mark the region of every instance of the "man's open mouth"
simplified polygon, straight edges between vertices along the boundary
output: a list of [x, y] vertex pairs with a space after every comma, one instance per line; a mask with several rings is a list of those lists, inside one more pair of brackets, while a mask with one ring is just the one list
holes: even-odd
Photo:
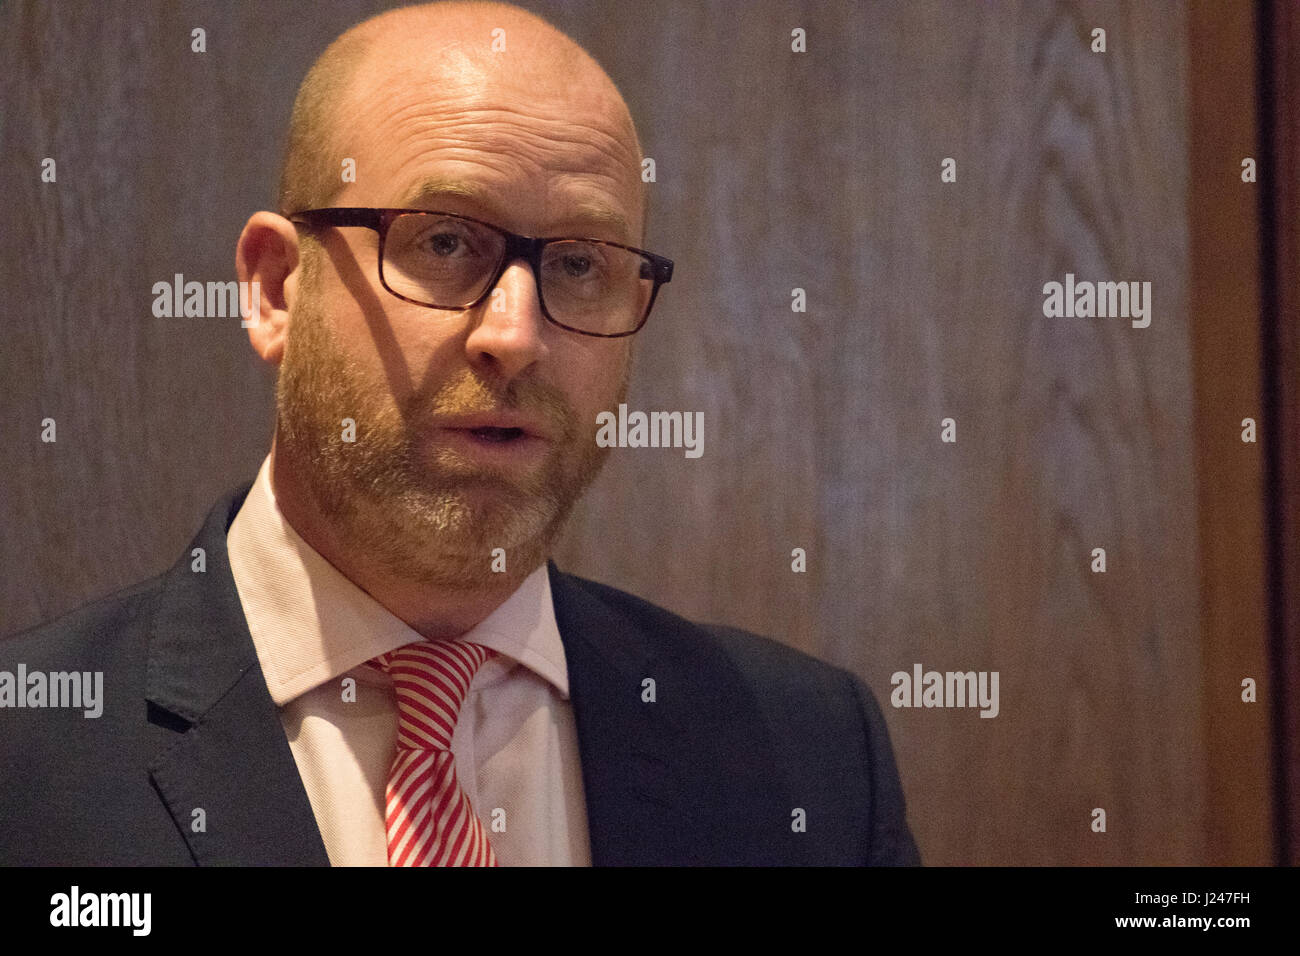
[[523, 437], [525, 433], [522, 429], [515, 427], [504, 428], [488, 426], [468, 429], [469, 433], [480, 439], [491, 442], [508, 442]]

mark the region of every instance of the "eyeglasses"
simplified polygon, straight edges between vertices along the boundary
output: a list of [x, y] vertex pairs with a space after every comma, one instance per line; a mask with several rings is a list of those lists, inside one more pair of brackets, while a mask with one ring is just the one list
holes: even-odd
[[520, 257], [530, 264], [536, 281], [542, 314], [553, 324], [580, 334], [611, 338], [632, 335], [645, 324], [661, 285], [672, 278], [672, 260], [622, 244], [586, 238], [538, 238], [519, 235], [470, 217], [434, 211], [385, 208], [323, 208], [299, 212], [289, 217], [292, 222], [309, 227], [365, 227], [378, 232], [379, 277], [384, 288], [399, 299], [430, 308], [459, 311], [477, 307], [495, 287], [509, 264]]

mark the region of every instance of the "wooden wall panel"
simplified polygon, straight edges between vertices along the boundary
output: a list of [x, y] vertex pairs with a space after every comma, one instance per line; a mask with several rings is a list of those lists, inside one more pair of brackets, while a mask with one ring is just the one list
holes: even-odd
[[[1192, 396], [1188, 330], [1188, 258], [1184, 10], [1177, 5], [918, 4], [808, 7], [800, 14], [751, 14], [739, 28], [732, 7], [710, 5], [676, 16], [629, 75], [681, 54], [682, 37], [710, 38], [693, 69], [674, 67], [696, 89], [666, 144], [644, 144], [659, 160], [668, 203], [688, 192], [670, 228], [686, 233], [681, 285], [653, 335], [633, 399], [639, 407], [702, 408], [715, 425], [707, 458], [694, 464], [643, 451], [616, 461], [570, 536], [568, 562], [696, 616], [726, 620], [779, 636], [866, 675], [883, 700], [894, 670], [999, 670], [1003, 713], [986, 721], [971, 711], [889, 710], [920, 843], [931, 862], [1173, 863], [1205, 860], [1204, 777]], [[1114, 319], [1048, 320], [1041, 313], [1043, 282], [1076, 276], [1152, 281], [1156, 314], [1148, 330]], [[642, 547], [609, 548], [609, 515], [636, 525], [620, 483], [665, 489], [674, 504], [628, 536]], [[801, 60], [784, 52], [790, 26], [806, 25], [813, 54]], [[809, 577], [790, 574], [789, 549], [811, 539]], [[790, 288], [809, 289], [809, 315], [790, 314]], [[1108, 29], [1109, 53], [1089, 52], [1092, 26]], [[939, 421], [957, 419], [958, 444], [939, 443]], [[1107, 549], [1108, 573], [1089, 572], [1091, 548]], [[1092, 807], [1108, 810], [1108, 834], [1089, 830]], [[939, 161], [957, 159], [958, 183], [940, 183]]]
[[[884, 704], [926, 863], [1200, 863], [1214, 860], [1207, 830], [1207, 765], [1189, 265], [1188, 11], [1179, 3], [616, 3], [570, 0], [529, 4], [594, 52], [623, 90], [658, 170], [648, 246], [677, 260], [678, 271], [637, 345], [632, 407], [705, 412], [705, 455], [696, 461], [670, 450], [619, 450], [575, 517], [558, 556], [562, 567], [629, 589], [685, 615], [759, 630], [863, 674]], [[174, 274], [230, 279], [235, 239], [246, 215], [268, 203], [289, 106], [300, 75], [332, 36], [387, 3], [169, 3], [14, 2], [0, 10], [0, 127], [0, 151], [12, 164], [0, 258], [4, 310], [0, 634], [21, 628], [163, 568], [177, 556], [216, 493], [253, 475], [270, 435], [273, 384], [234, 322], [152, 319], [150, 286]], [[1041, 286], [1065, 276], [1152, 282], [1155, 318], [1141, 331], [1121, 319], [1045, 319]], [[1000, 671], [1001, 714], [889, 708], [891, 672], [925, 668]], [[39, 159], [59, 157], [58, 187], [39, 183]], [[58, 446], [37, 442], [40, 418], [59, 419]], [[208, 54], [188, 52], [192, 27], [208, 30]], [[1108, 30], [1108, 53], [1089, 52], [1092, 27]], [[1107, 549], [1107, 574], [1089, 572], [1091, 548]], [[938, 441], [942, 418], [957, 419], [957, 444]], [[808, 53], [790, 53], [791, 28], [807, 30]], [[793, 547], [808, 549], [808, 573], [790, 572]], [[1091, 833], [1089, 812], [1107, 808], [1108, 833]], [[958, 182], [940, 183], [942, 158], [957, 159]], [[794, 287], [807, 290], [808, 312], [790, 311]]]
[[[1256, 445], [1242, 442], [1242, 419], [1253, 418], [1269, 433], [1273, 428], [1262, 388], [1260, 263], [1258, 207], [1260, 186], [1241, 182], [1241, 161], [1257, 152], [1255, 71], [1241, 68], [1254, 50], [1256, 22], [1252, 5], [1238, 4], [1229, 15], [1221, 3], [1196, 3], [1189, 9], [1189, 53], [1202, 68], [1191, 74], [1189, 221], [1193, 236], [1191, 281], [1196, 405], [1205, 710], [1207, 753], [1207, 856], [1216, 862], [1254, 865], [1272, 863], [1269, 704], [1275, 689], [1268, 673], [1265, 509], [1264, 505], [1265, 435]], [[1242, 703], [1242, 678], [1253, 677], [1260, 687], [1257, 706]]]

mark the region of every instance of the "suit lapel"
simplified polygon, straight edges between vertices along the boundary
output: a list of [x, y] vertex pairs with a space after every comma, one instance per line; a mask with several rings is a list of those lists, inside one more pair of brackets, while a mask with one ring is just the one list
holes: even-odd
[[[226, 532], [251, 486], [247, 485], [219, 501], [184, 557], [167, 573], [152, 623], [146, 691], [152, 721], [174, 729], [181, 735], [154, 759], [151, 778], [198, 864], [328, 864], [328, 857], [275, 706], [266, 687], [226, 555]], [[192, 570], [194, 548], [203, 548], [206, 571]]]
[[[789, 858], [792, 798], [770, 764], [773, 748], [769, 731], [751, 691], [728, 660], [696, 628], [658, 608], [638, 602], [625, 614], [577, 580], [558, 571], [553, 563], [549, 566], [556, 617], [565, 650], [586, 796], [592, 863], [598, 865], [760, 864]], [[643, 680], [654, 680], [656, 701], [643, 700]]]
[[549, 564], [557, 623], [565, 650], [571, 701], [575, 710], [593, 865], [658, 865], [675, 856], [681, 790], [673, 756], [680, 734], [660, 707], [642, 700], [644, 678], [657, 678], [652, 653], [629, 629], [629, 623]]

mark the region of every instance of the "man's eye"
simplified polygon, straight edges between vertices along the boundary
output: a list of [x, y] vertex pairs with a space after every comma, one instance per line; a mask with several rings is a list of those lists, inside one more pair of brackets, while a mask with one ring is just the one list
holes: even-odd
[[602, 254], [589, 246], [581, 246], [565, 250], [557, 248], [544, 264], [545, 271], [556, 279], [567, 281], [589, 283], [603, 280], [608, 266]]
[[587, 275], [592, 269], [592, 263], [589, 257], [576, 255], [568, 255], [563, 258], [562, 262], [565, 273], [572, 278], [581, 278]]
[[448, 232], [434, 233], [425, 239], [425, 246], [429, 251], [440, 257], [452, 257], [457, 253], [468, 254], [469, 250], [462, 236]]

